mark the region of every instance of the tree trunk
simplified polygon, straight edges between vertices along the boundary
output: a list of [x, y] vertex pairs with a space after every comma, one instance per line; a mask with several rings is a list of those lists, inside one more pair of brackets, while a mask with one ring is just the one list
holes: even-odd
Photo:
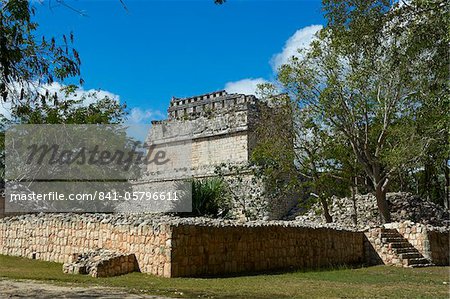
[[379, 183], [376, 187], [376, 199], [379, 212], [380, 212], [381, 218], [382, 223], [387, 223], [391, 222], [391, 217], [389, 208], [388, 203], [386, 199], [386, 189], [384, 189]]
[[[354, 213], [351, 215], [352, 217], [353, 222], [356, 227], [358, 219], [357, 211], [356, 198], [357, 190], [357, 186], [352, 186], [351, 189], [352, 197], [353, 209]], [[355, 180], [356, 182], [356, 179]]]
[[445, 193], [444, 198], [444, 205], [447, 210], [449, 210], [450, 208], [450, 179], [449, 160], [447, 159], [443, 162], [445, 163], [444, 167], [445, 179], [445, 185], [444, 189]]
[[322, 205], [324, 214], [326, 221], [326, 223], [332, 223], [332, 217], [329, 212], [329, 209], [327, 200], [322, 197], [320, 197], [320, 201]]
[[432, 189], [432, 187], [430, 183], [431, 181], [431, 169], [430, 171], [431, 166], [429, 162], [426, 162], [424, 166], [424, 189], [422, 193], [423, 194], [425, 194], [426, 199], [429, 200], [430, 200], [430, 192]]

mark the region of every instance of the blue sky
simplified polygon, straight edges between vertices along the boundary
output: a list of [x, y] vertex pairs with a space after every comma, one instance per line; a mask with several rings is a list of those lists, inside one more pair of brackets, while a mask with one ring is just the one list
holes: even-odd
[[274, 78], [274, 68], [295, 53], [295, 49], [304, 45], [320, 27], [311, 25], [324, 24], [320, 1], [312, 0], [282, 1], [246, 1], [230, 0], [223, 6], [214, 5], [212, 0], [182, 1], [145, 1], [125, 0], [129, 12], [123, 9], [119, 0], [77, 1], [65, 0], [73, 7], [85, 12], [88, 16], [83, 16], [65, 7], [55, 6], [55, 0], [52, 8], [46, 0], [36, 4], [37, 10], [36, 19], [39, 24], [39, 34], [59, 36], [73, 32], [75, 36], [75, 48], [80, 52], [82, 63], [82, 76], [85, 81], [83, 90], [99, 89], [117, 96], [133, 110], [132, 117], [134, 122], [147, 122], [151, 119], [163, 117], [172, 96], [185, 97], [227, 88], [230, 92], [251, 92], [255, 84]]

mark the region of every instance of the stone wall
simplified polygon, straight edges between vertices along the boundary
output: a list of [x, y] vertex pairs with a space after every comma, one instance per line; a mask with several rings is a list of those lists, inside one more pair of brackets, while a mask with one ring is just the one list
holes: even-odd
[[373, 228], [363, 233], [365, 234], [364, 243], [365, 263], [370, 266], [384, 264], [386, 260], [390, 259], [389, 255], [387, 251], [382, 252], [381, 234], [382, 228]]
[[[431, 201], [421, 198], [420, 196], [405, 192], [394, 192], [385, 194], [390, 208], [391, 218], [393, 222], [401, 222], [410, 221], [410, 222], [427, 224], [438, 227], [443, 226], [450, 226], [450, 217], [449, 210]], [[380, 215], [378, 210], [376, 198], [373, 194], [369, 193], [364, 195], [359, 194], [355, 196], [356, 208], [355, 212], [353, 197], [340, 198], [333, 196], [329, 205], [329, 209], [334, 222], [344, 227], [348, 227], [357, 229], [364, 230], [370, 227], [380, 226], [382, 224]], [[306, 213], [300, 210], [296, 216], [297, 220], [321, 223], [325, 221], [322, 213], [318, 213], [322, 208], [319, 201], [311, 207]], [[356, 216], [357, 225], [353, 224]]]
[[195, 175], [196, 170], [201, 170], [200, 175], [210, 174], [214, 174], [214, 167], [223, 163], [248, 163], [249, 155], [247, 143], [248, 143], [248, 135], [244, 132], [229, 134], [222, 136], [214, 136], [196, 139], [192, 143], [192, 168]]
[[214, 173], [215, 167], [223, 163], [236, 164], [248, 163], [250, 155], [249, 140], [252, 133], [249, 129], [251, 122], [255, 119], [253, 108], [257, 104], [253, 103], [247, 103], [222, 111], [218, 111], [209, 116], [196, 116], [191, 119], [172, 119], [152, 122], [152, 127], [149, 136], [150, 143], [163, 147], [170, 152], [176, 152], [180, 145], [180, 141], [188, 141], [190, 148], [182, 147], [182, 156], [188, 163], [182, 167], [190, 167], [190, 172], [186, 175], [201, 176], [210, 175]]
[[142, 222], [130, 221], [119, 216], [100, 214], [85, 214], [81, 215], [71, 214], [47, 214], [45, 215], [25, 215], [0, 219], [0, 254], [25, 257], [35, 259], [58, 262], [69, 262], [73, 253], [83, 253], [100, 248], [112, 250], [122, 253], [134, 254], [139, 265], [140, 271], [162, 276], [170, 276], [170, 226], [153, 222]]
[[363, 233], [336, 230], [327, 228], [312, 228], [274, 225], [262, 226], [231, 226], [219, 227], [183, 225], [172, 228], [172, 276], [197, 276], [282, 269], [294, 269], [328, 267], [333, 265], [354, 264], [363, 262]]
[[0, 218], [3, 217], [4, 217], [5, 213], [5, 198], [2, 194], [2, 192], [0, 189]]
[[150, 215], [82, 214], [41, 214], [0, 218], [0, 254], [18, 256], [57, 262], [70, 262], [74, 253], [83, 254], [100, 248], [123, 254], [134, 254], [141, 272], [168, 277], [212, 275], [266, 270], [312, 268], [335, 265], [359, 263], [363, 261], [363, 233], [324, 228], [309, 228], [286, 222], [254, 222], [243, 225], [228, 220], [224, 221], [201, 218], [192, 219]]
[[430, 248], [429, 255], [432, 262], [436, 265], [450, 265], [450, 254], [449, 245], [450, 247], [449, 233], [448, 231], [430, 230], [429, 229], [428, 233], [428, 237]]

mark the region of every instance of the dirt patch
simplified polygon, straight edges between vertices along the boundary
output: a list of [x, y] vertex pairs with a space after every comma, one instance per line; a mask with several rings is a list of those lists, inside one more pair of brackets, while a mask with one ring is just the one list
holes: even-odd
[[169, 299], [168, 297], [164, 297], [139, 294], [131, 294], [120, 289], [112, 288], [98, 287], [94, 286], [90, 287], [66, 286], [61, 286], [27, 280], [9, 280], [0, 278], [0, 297], [3, 298], [53, 298], [80, 298], [113, 299], [117, 298], [134, 299]]

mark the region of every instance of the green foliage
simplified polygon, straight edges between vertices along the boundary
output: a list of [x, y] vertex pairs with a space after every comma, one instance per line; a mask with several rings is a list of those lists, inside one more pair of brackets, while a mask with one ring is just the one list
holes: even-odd
[[43, 84], [50, 84], [54, 82], [62, 82], [67, 78], [79, 76], [81, 63], [78, 52], [72, 48], [74, 38], [72, 33], [68, 36], [62, 36], [62, 43], [54, 38], [47, 39], [36, 35], [38, 24], [32, 21], [35, 12], [32, 2], [24, 0], [0, 0], [0, 95], [3, 101], [11, 102], [11, 114], [8, 119], [1, 115], [0, 130], [0, 184], [4, 180], [4, 132], [9, 124], [107, 124], [123, 122], [127, 113], [125, 105], [107, 97], [99, 98], [96, 91], [79, 98], [76, 93], [78, 88], [74, 85], [64, 86], [62, 95], [50, 94]]
[[[118, 103], [116, 100], [106, 97], [102, 98], [97, 98], [97, 93], [92, 93], [86, 96], [90, 97], [91, 104], [85, 104], [86, 100], [85, 97], [75, 100], [75, 91], [67, 88], [64, 100], [54, 97], [52, 101], [47, 101], [43, 98], [41, 101], [33, 103], [17, 103], [13, 108], [11, 112], [11, 119], [7, 119], [0, 115], [3, 120], [0, 124], [0, 192], [2, 188], [1, 184], [4, 180], [5, 162], [5, 131], [10, 124], [110, 124], [121, 123], [125, 118], [127, 114], [126, 105]], [[115, 132], [103, 130], [99, 126], [98, 139], [94, 142], [102, 142], [101, 136], [111, 144], [115, 141], [119, 144], [123, 144], [125, 138], [121, 132]], [[44, 136], [27, 136], [27, 138], [41, 138]], [[132, 146], [131, 141], [124, 142], [131, 148]], [[103, 177], [100, 172], [97, 177]], [[98, 169], [98, 171], [104, 171], [104, 169]], [[45, 142], [42, 139], [38, 142]], [[82, 133], [78, 133], [83, 137]], [[92, 136], [92, 131], [89, 135]], [[114, 168], [109, 170], [114, 171]], [[96, 171], [94, 167], [92, 170]]]
[[307, 109], [299, 109], [298, 104], [290, 99], [286, 94], [275, 96], [276, 88], [269, 84], [259, 85], [259, 93], [268, 106], [262, 106], [260, 110], [259, 123], [254, 127], [258, 140], [251, 156], [252, 162], [259, 166], [266, 188], [265, 195], [273, 198], [282, 197], [299, 197], [299, 206], [304, 209], [313, 202], [320, 200], [327, 218], [330, 223], [331, 219], [328, 214], [328, 201], [333, 195], [342, 196], [348, 195], [352, 179], [355, 174], [353, 167], [353, 161], [348, 160], [349, 147], [337, 142], [325, 128], [319, 127], [310, 114], [306, 113]]
[[222, 180], [226, 182], [229, 187], [227, 190], [231, 200], [234, 209], [238, 212], [242, 213], [246, 220], [256, 220], [259, 216], [264, 215], [267, 209], [267, 204], [264, 199], [266, 195], [265, 191], [261, 189], [261, 183], [264, 175], [261, 171], [261, 168], [251, 163], [240, 164], [222, 163], [221, 165], [217, 165], [215, 169], [215, 174]]
[[[295, 155], [293, 143], [294, 137], [292, 111], [291, 103], [288, 97], [284, 95], [278, 96], [270, 96], [264, 99], [265, 103], [260, 104], [258, 122], [255, 126], [256, 143], [252, 151], [250, 159], [252, 164], [258, 167], [258, 175], [264, 180], [265, 196], [275, 198], [280, 197], [291, 196], [296, 193], [300, 177], [294, 164], [295, 159]], [[267, 84], [264, 88], [270, 88]]]
[[79, 76], [81, 60], [78, 53], [72, 46], [74, 39], [73, 34], [62, 36], [62, 41], [57, 41], [53, 36], [49, 39], [35, 35], [39, 25], [32, 20], [35, 10], [30, 0], [0, 0], [0, 96], [3, 101], [10, 101], [15, 104], [27, 98], [28, 101], [37, 101], [42, 97], [48, 97], [45, 93], [39, 93], [35, 87], [44, 84], [50, 84], [55, 81], [61, 82], [66, 78]]
[[227, 193], [227, 185], [221, 178], [209, 178], [204, 180], [194, 179], [192, 182], [192, 213], [189, 215], [196, 216], [225, 217], [226, 217], [230, 209], [230, 204], [229, 197]]
[[[305, 114], [303, 123], [315, 130], [313, 141], [319, 136], [318, 151], [311, 152], [310, 159], [317, 152], [323, 163], [331, 160], [342, 168], [354, 168], [353, 172], [364, 171], [369, 183], [366, 187], [376, 192], [378, 205], [384, 220], [389, 221], [390, 217], [385, 197], [388, 188], [396, 179], [396, 173], [403, 169], [417, 168], [435, 153], [437, 163], [448, 158], [448, 134], [444, 124], [448, 124], [448, 107], [444, 106], [448, 93], [448, 54], [448, 33], [441, 28], [448, 28], [448, 8], [443, 1], [412, 1], [401, 7], [384, 0], [354, 1], [326, 0], [324, 6], [328, 23], [318, 34], [310, 49], [303, 52], [300, 58], [294, 58], [280, 69], [278, 78], [285, 90], [298, 105], [299, 114]], [[434, 43], [425, 42], [424, 28], [436, 28], [431, 34]], [[356, 168], [351, 164], [352, 160], [357, 162]], [[323, 170], [325, 165], [321, 164], [317, 169]], [[437, 109], [430, 102], [436, 103]]]
[[[15, 123], [40, 124], [107, 124], [120, 123], [124, 121], [127, 114], [126, 105], [108, 97], [98, 98], [96, 92], [85, 95], [80, 99], [76, 99], [76, 91], [68, 91], [63, 99], [55, 97], [50, 101], [44, 99], [35, 103], [20, 103], [13, 107], [12, 112], [12, 117], [11, 122]], [[91, 103], [86, 104], [88, 96]]]

